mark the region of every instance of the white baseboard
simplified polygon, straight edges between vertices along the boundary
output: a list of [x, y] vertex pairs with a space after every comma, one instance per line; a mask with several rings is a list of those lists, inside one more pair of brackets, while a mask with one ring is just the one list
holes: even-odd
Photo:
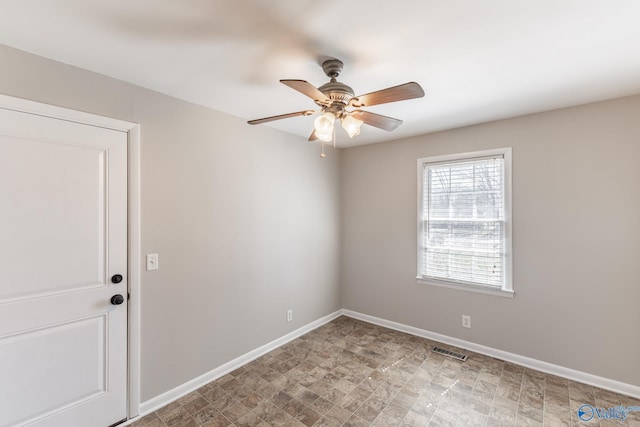
[[349, 317], [395, 330], [461, 348], [533, 369], [597, 387], [640, 399], [640, 387], [568, 368], [497, 349], [451, 337], [422, 329], [387, 320], [349, 310], [343, 309], [339, 313]]
[[465, 349], [554, 375], [637, 398], [640, 398], [640, 387], [564, 367], [497, 349], [470, 342], [399, 323], [349, 310], [341, 309], [308, 324], [271, 342], [253, 350], [177, 387], [142, 403], [140, 407], [140, 416], [119, 425], [123, 427], [133, 423], [141, 417], [154, 411], [218, 378], [299, 337], [343, 315], [369, 323]]
[[[191, 392], [216, 379], [221, 377], [271, 351], [315, 329], [337, 318], [343, 313], [339, 310], [310, 323], [267, 344], [253, 350], [177, 387], [144, 402], [140, 406], [140, 416], [146, 415]], [[140, 418], [137, 417], [120, 426], [125, 426]]]

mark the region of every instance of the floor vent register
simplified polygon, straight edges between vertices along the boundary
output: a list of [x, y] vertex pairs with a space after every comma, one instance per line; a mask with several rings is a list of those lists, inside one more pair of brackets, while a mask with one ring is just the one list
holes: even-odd
[[466, 361], [468, 358], [468, 356], [460, 353], [455, 352], [438, 347], [434, 347], [433, 346], [432, 351], [439, 354], [453, 358], [460, 361]]

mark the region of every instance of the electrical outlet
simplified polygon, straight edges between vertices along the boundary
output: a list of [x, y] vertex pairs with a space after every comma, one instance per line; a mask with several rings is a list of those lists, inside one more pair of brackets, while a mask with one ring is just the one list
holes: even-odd
[[286, 314], [287, 322], [291, 322], [293, 319], [293, 313], [292, 309], [289, 309]]
[[158, 270], [158, 254], [147, 254], [146, 257], [146, 269], [147, 271]]
[[467, 315], [462, 315], [462, 327], [467, 328], [471, 328], [471, 316]]

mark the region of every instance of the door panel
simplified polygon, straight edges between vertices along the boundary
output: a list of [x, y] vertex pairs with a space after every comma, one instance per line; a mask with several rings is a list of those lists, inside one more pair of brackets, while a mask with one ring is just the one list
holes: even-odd
[[[2, 136], [0, 140], [0, 158], [20, 160], [8, 162], [0, 171], [0, 182], [13, 181], [20, 184], [6, 187], [3, 195], [11, 208], [5, 215], [12, 229], [5, 232], [22, 236], [10, 246], [4, 244], [0, 255], [5, 261], [3, 286], [0, 290], [0, 300], [19, 297], [34, 297], [44, 293], [102, 285], [106, 285], [105, 259], [106, 229], [105, 195], [107, 191], [106, 172], [107, 153], [103, 149]], [[51, 251], [51, 243], [65, 250]], [[24, 163], [28, 163], [30, 167], [24, 167]]]
[[[80, 426], [105, 427], [126, 418], [127, 354], [127, 134], [122, 132], [0, 108], [0, 272], [0, 426], [26, 425], [39, 427]], [[125, 296], [125, 303], [113, 306], [109, 301], [115, 293]], [[125, 280], [116, 284], [109, 279], [115, 274], [121, 274]]]
[[[105, 392], [106, 377], [105, 330], [106, 322], [105, 315], [94, 317], [42, 328], [16, 334], [0, 341], [0, 353], [9, 359], [30, 366], [29, 370], [16, 370], [14, 365], [4, 364], [0, 366], [0, 376], [15, 386], [6, 394], [0, 397], [8, 408], [3, 414], [4, 421], [10, 426], [34, 417], [42, 417], [60, 408], [73, 406]], [[66, 384], [65, 388], [59, 385]]]

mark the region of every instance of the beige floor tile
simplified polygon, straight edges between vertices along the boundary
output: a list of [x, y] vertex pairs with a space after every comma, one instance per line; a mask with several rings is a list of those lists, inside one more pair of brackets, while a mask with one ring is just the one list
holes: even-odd
[[[478, 354], [348, 318], [341, 317], [251, 362], [148, 415], [133, 423], [131, 427], [245, 427], [286, 426], [290, 427], [389, 426], [417, 427], [432, 426], [494, 427], [533, 426], [583, 426], [594, 427], [620, 425], [618, 421], [591, 420], [583, 423], [577, 416], [577, 409], [584, 404], [606, 408], [619, 405], [640, 406], [639, 400]], [[470, 355], [466, 362], [460, 362], [432, 352], [433, 345]], [[625, 424], [633, 427], [640, 427], [640, 412], [632, 412]]]

